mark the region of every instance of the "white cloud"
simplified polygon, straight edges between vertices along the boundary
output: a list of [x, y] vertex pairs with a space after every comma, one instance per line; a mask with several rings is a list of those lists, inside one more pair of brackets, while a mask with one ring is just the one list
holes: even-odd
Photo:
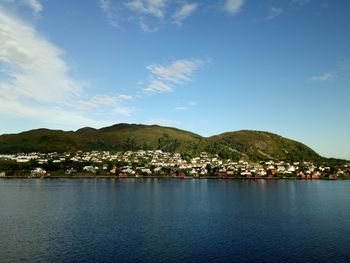
[[78, 95], [82, 87], [82, 83], [71, 78], [68, 73], [69, 69], [61, 57], [62, 52], [59, 48], [48, 41], [39, 34], [30, 26], [10, 15], [0, 10], [0, 61], [8, 66], [7, 73], [10, 80], [0, 83], [1, 87], [1, 91], [7, 89], [14, 93], [29, 99], [47, 101], [54, 101]]
[[196, 3], [190, 3], [192, 4], [185, 3], [176, 11], [172, 18], [173, 19], [173, 23], [178, 25], [182, 25], [182, 21], [195, 12], [198, 7], [198, 4]]
[[73, 108], [67, 109], [68, 105], [68, 101], [80, 95], [82, 88], [82, 83], [70, 77], [68, 73], [69, 69], [67, 65], [61, 57], [62, 51], [56, 46], [48, 41], [38, 33], [34, 28], [20, 20], [0, 9], [0, 64], [5, 70], [1, 73], [7, 77], [0, 81], [0, 114], [17, 117], [29, 117], [38, 120], [50, 122], [76, 122], [87, 123], [88, 119], [81, 115]]
[[204, 62], [200, 60], [186, 59], [177, 60], [172, 63], [168, 65], [151, 65], [147, 67], [154, 76], [159, 79], [171, 82], [171, 83], [180, 84], [191, 80], [194, 73]]
[[[43, 7], [40, 1], [41, 0], [1, 0], [2, 2], [2, 4], [10, 3], [11, 4], [15, 4], [24, 5], [28, 7], [32, 10], [33, 14], [36, 15], [43, 11]], [[0, 4], [1, 6], [1, 2]]]
[[163, 18], [164, 16], [166, 6], [168, 1], [166, 0], [135, 0], [128, 2], [124, 5], [129, 9], [137, 13], [151, 15], [159, 18]]
[[154, 31], [153, 28], [150, 27], [147, 23], [142, 20], [140, 20], [139, 23], [139, 25], [142, 31], [145, 32], [150, 32]]
[[129, 117], [135, 114], [135, 113], [139, 112], [139, 110], [138, 108], [131, 106], [133, 107], [128, 107], [121, 105], [117, 105], [119, 106], [115, 107], [114, 106], [113, 113], [117, 115], [121, 115]]
[[173, 90], [171, 86], [167, 84], [162, 81], [158, 80], [152, 80], [147, 87], [147, 88], [144, 89], [144, 91], [152, 93], [162, 93], [171, 92]]
[[119, 27], [118, 18], [117, 13], [113, 10], [112, 5], [110, 1], [111, 0], [99, 0], [99, 2], [98, 2], [100, 7], [105, 14], [110, 24], [114, 27]]
[[108, 21], [113, 27], [119, 27], [121, 23], [126, 22], [137, 22], [141, 30], [145, 32], [151, 32], [155, 31], [159, 28], [159, 24], [162, 24], [168, 6], [171, 1], [165, 0], [134, 0], [130, 1], [104, 0], [98, 0], [98, 3], [101, 9], [105, 14]]
[[[31, 119], [37, 122], [62, 126], [76, 127], [90, 125], [100, 125], [111, 122], [104, 121], [104, 116], [101, 112], [102, 118], [93, 118], [96, 112], [90, 112], [82, 111], [81, 107], [85, 108], [92, 108], [96, 105], [109, 106], [113, 105], [112, 110], [113, 114], [129, 114], [136, 110], [132, 107], [127, 107], [122, 104], [133, 98], [127, 95], [122, 95], [111, 97], [100, 95], [86, 101], [84, 106], [76, 104], [84, 94], [84, 82], [75, 79], [69, 75], [70, 68], [62, 58], [63, 51], [58, 47], [46, 39], [30, 25], [8, 13], [4, 9], [0, 9], [0, 58], [1, 74], [3, 78], [0, 78], [0, 114], [7, 117]], [[115, 119], [113, 115], [110, 119]]]
[[62, 126], [73, 127], [77, 128], [83, 126], [87, 126], [98, 125], [103, 126], [106, 122], [101, 120], [97, 120], [86, 117], [77, 110], [73, 108], [68, 108], [63, 105], [56, 104], [54, 105], [40, 103], [33, 106], [32, 104], [24, 103], [21, 98], [17, 98], [12, 95], [8, 95], [0, 94], [0, 114], [6, 114], [6, 116], [10, 116], [13, 118], [17, 118], [32, 119], [38, 122], [42, 122], [47, 125], [58, 124], [62, 129]]
[[282, 14], [285, 11], [281, 8], [271, 7], [269, 10], [269, 15], [265, 18], [269, 20], [272, 19], [273, 19]]
[[181, 123], [177, 121], [167, 119], [159, 118], [154, 118], [150, 119], [147, 123], [147, 124], [152, 125], [158, 125], [172, 127], [180, 125]]
[[94, 96], [91, 100], [91, 102], [95, 103], [97, 105], [112, 105], [116, 103], [121, 103], [119, 102], [127, 101], [132, 99], [132, 96], [126, 95], [113, 96], [103, 95], [96, 95], [98, 96]]
[[179, 106], [181, 107], [175, 107], [175, 111], [185, 111], [189, 108], [185, 107]]
[[24, 0], [22, 1], [32, 9], [34, 14], [37, 14], [43, 11], [43, 7], [39, 0]]
[[181, 60], [177, 60], [167, 65], [163, 65], [155, 64], [147, 66], [147, 68], [151, 73], [151, 80], [147, 87], [143, 91], [154, 93], [160, 93], [169, 92], [173, 91], [173, 86], [176, 85], [183, 84], [192, 80], [194, 74], [204, 62], [200, 60], [188, 59], [183, 59]]
[[233, 15], [241, 11], [242, 7], [244, 4], [245, 0], [226, 0], [224, 7], [224, 10], [230, 14]]
[[121, 95], [117, 96], [117, 99], [120, 101], [127, 101], [133, 99], [133, 97], [129, 95]]
[[135, 109], [137, 108], [124, 106], [122, 103], [133, 99], [132, 96], [126, 95], [111, 96], [107, 95], [95, 95], [97, 96], [93, 96], [90, 100], [84, 101], [79, 101], [79, 105], [80, 109], [86, 110], [90, 110], [95, 109], [99, 107], [108, 107], [112, 108], [112, 111], [118, 114], [125, 115], [130, 115], [138, 110]]
[[195, 3], [188, 3], [182, 0], [178, 0], [174, 1], [170, 0], [128, 0], [124, 1], [112, 0], [96, 0], [101, 8], [110, 24], [115, 27], [119, 27], [121, 23], [136, 23], [143, 32], [153, 32], [157, 31], [163, 27], [170, 24], [182, 25], [183, 21], [197, 10], [199, 4]]
[[96, 108], [101, 105], [111, 105], [116, 102], [114, 97], [112, 97], [104, 95], [99, 95], [101, 96], [95, 96], [90, 99], [92, 100], [84, 101], [80, 101], [79, 103], [81, 108], [84, 109], [92, 109]]
[[105, 112], [109, 112], [108, 108], [110, 108], [112, 113], [119, 115], [130, 116], [139, 110], [132, 106], [127, 106], [123, 105], [124, 102], [132, 100], [133, 98], [132, 96], [126, 95], [111, 96], [107, 95], [95, 95], [97, 96], [93, 96], [90, 100], [84, 101], [80, 101], [79, 103], [79, 107], [84, 110], [94, 110], [100, 107], [103, 107], [104, 111]]
[[315, 81], [329, 81], [333, 79], [335, 78], [333, 77], [335, 77], [333, 73], [329, 72], [328, 72], [326, 73], [325, 73], [321, 75], [313, 76], [311, 79]]
[[195, 107], [199, 104], [195, 101], [192, 101], [186, 104], [188, 105], [185, 106], [181, 106], [175, 107], [175, 109], [173, 110], [180, 112], [180, 111], [184, 111], [189, 110], [189, 107]]

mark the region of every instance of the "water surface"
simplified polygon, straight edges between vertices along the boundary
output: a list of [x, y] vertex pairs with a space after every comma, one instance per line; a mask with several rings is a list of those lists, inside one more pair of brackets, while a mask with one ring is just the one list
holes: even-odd
[[250, 262], [254, 261], [267, 262], [296, 262], [315, 261], [350, 262], [350, 181], [244, 180], [186, 180], [164, 179], [93, 179], [17, 180], [0, 180], [0, 262], [28, 261], [35, 262], [167, 262], [201, 262], [205, 261], [220, 262]]

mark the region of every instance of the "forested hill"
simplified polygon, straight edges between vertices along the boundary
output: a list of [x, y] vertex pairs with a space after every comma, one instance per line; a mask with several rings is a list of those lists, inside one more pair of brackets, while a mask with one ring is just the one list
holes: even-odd
[[296, 160], [318, 160], [322, 158], [313, 150], [301, 143], [267, 132], [245, 130], [225, 133], [209, 137], [203, 137], [194, 133], [174, 128], [155, 125], [125, 124], [117, 124], [113, 126], [97, 129], [87, 127], [74, 131], [67, 131], [43, 129], [32, 130], [16, 134], [6, 134], [0, 136], [0, 153], [37, 152], [72, 152], [80, 150], [84, 151], [101, 150], [120, 151], [133, 150], [154, 150], [158, 149], [170, 152], [178, 152], [190, 155], [205, 151], [212, 153], [216, 153], [225, 158], [230, 158], [234, 160], [240, 159], [257, 160], [275, 159]]

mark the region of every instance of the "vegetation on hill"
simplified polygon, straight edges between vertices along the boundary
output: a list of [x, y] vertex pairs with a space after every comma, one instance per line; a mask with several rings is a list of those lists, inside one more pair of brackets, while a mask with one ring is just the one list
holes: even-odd
[[179, 152], [188, 155], [196, 154], [202, 151], [218, 154], [220, 157], [227, 158], [234, 160], [242, 159], [253, 160], [282, 159], [287, 160], [318, 160], [323, 159], [316, 152], [301, 143], [267, 132], [245, 130], [225, 133], [206, 138], [190, 132], [174, 128], [151, 125], [123, 124], [117, 124], [112, 126], [99, 129], [90, 128], [88, 127], [80, 129], [75, 132], [69, 131], [42, 129], [33, 130], [16, 134], [4, 135], [0, 136], [0, 153], [37, 152], [72, 152], [80, 150], [84, 151], [99, 150], [121, 151], [134, 150], [154, 150], [158, 149], [170, 152]]
[[280, 159], [293, 161], [310, 160], [318, 160], [322, 158], [313, 150], [303, 144], [269, 132], [243, 130], [242, 131], [230, 132], [225, 133], [208, 138], [206, 142], [208, 152], [217, 152], [222, 157], [234, 159], [266, 160], [267, 159]]

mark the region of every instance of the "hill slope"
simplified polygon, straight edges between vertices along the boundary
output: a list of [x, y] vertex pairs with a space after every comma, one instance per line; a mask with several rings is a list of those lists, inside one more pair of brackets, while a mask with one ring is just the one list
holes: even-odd
[[150, 150], [160, 149], [164, 151], [175, 152], [175, 151], [188, 154], [193, 154], [203, 151], [207, 151], [211, 153], [218, 153], [221, 157], [230, 158], [236, 160], [240, 158], [254, 160], [277, 159], [302, 160], [318, 160], [321, 158], [318, 154], [308, 147], [300, 143], [271, 133], [258, 131], [247, 131], [247, 130], [225, 133], [206, 138], [190, 132], [174, 128], [151, 125], [123, 124], [117, 124], [112, 126], [99, 129], [90, 128], [88, 127], [80, 129], [75, 132], [71, 131], [66, 131], [42, 129], [33, 130], [16, 134], [0, 135], [0, 153], [35, 152], [51, 152], [55, 151], [59, 152], [83, 150], [83, 151], [98, 150], [114, 150], [118, 151], [135, 150], [143, 149]]
[[253, 159], [257, 160], [274, 159], [303, 160], [316, 160], [321, 158], [316, 152], [303, 144], [272, 133], [259, 131], [255, 131], [241, 130], [243, 131], [229, 132], [210, 137], [206, 141], [206, 150], [210, 152], [219, 152], [222, 157], [226, 157], [234, 159]]
[[56, 151], [58, 152], [84, 150], [84, 151], [95, 150], [118, 150], [116, 151], [147, 149], [160, 149], [166, 151], [185, 151], [192, 147], [196, 147], [203, 138], [196, 134], [178, 129], [153, 125], [118, 124], [112, 126], [99, 129], [90, 128], [88, 127], [80, 129], [75, 132], [69, 130], [68, 132], [57, 130], [40, 129], [28, 131], [17, 134], [0, 135], [0, 153], [34, 152], [32, 151], [43, 152], [51, 152]]

